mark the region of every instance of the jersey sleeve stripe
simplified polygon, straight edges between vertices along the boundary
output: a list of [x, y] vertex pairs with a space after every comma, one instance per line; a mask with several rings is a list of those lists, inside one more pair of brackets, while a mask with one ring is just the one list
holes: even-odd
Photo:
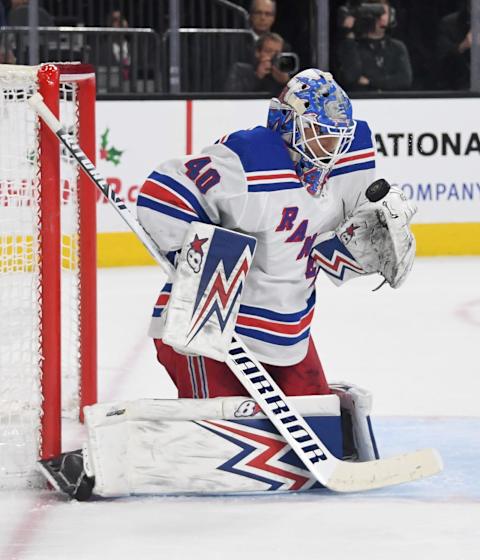
[[330, 177], [332, 177], [358, 171], [375, 168], [375, 160], [368, 161], [354, 164], [338, 168], [338, 169], [334, 168], [330, 174]]
[[283, 183], [263, 184], [265, 183], [248, 186], [248, 192], [269, 192], [285, 190], [303, 188], [303, 186], [301, 183], [285, 182], [281, 182]]
[[148, 198], [155, 199], [161, 202], [167, 203], [178, 208], [197, 215], [193, 208], [177, 195], [161, 185], [157, 183], [147, 180], [142, 187], [141, 190], [140, 196], [147, 196]]
[[365, 151], [361, 151], [353, 153], [349, 155], [338, 160], [336, 163], [337, 166], [345, 163], [350, 162], [356, 161], [368, 158], [374, 158], [375, 154], [376, 153], [372, 150], [369, 150]]
[[300, 188], [303, 186], [297, 175], [294, 171], [287, 169], [279, 169], [279, 170], [246, 172], [246, 175], [249, 192], [268, 192]]
[[229, 136], [228, 134], [225, 135], [220, 138], [220, 139], [215, 142], [216, 143], [224, 143], [228, 140]]
[[161, 294], [158, 298], [156, 304], [157, 306], [161, 306], [164, 307], [168, 301], [170, 297], [170, 294]]
[[171, 177], [154, 171], [149, 175], [148, 180], [155, 182], [162, 186], [167, 187], [186, 201], [195, 211], [202, 222], [207, 223], [212, 223], [196, 196], [186, 187]]
[[164, 285], [158, 297], [156, 304], [155, 304], [152, 316], [155, 317], [160, 317], [162, 314], [169, 300], [172, 288], [172, 283], [168, 283]]
[[296, 182], [299, 182], [299, 179], [296, 173], [291, 170], [277, 170], [275, 171], [264, 171], [252, 172], [246, 173], [248, 183], [257, 181], [268, 182], [268, 180], [290, 179]]
[[[137, 206], [141, 207], [145, 207], [157, 212], [162, 213], [176, 219], [184, 221], [190, 223], [196, 221], [200, 221], [197, 215], [190, 213], [185, 212], [167, 204], [163, 204], [157, 201], [145, 196], [139, 196], [137, 202]], [[211, 223], [210, 221], [207, 223]]]

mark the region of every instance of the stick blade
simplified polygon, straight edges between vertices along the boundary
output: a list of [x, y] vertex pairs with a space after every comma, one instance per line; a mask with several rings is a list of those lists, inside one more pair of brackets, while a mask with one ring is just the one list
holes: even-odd
[[384, 459], [359, 463], [347, 462], [340, 462], [333, 472], [326, 485], [329, 489], [339, 492], [356, 492], [391, 486], [421, 479], [437, 474], [443, 469], [442, 459], [436, 449], [424, 449], [415, 452], [398, 455]]

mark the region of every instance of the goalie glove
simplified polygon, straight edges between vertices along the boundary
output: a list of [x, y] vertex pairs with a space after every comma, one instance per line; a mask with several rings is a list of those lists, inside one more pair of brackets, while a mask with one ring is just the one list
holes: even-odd
[[408, 201], [400, 189], [391, 186], [383, 179], [378, 179], [366, 191], [367, 200], [354, 209], [337, 229], [322, 236], [319, 243], [312, 249], [312, 257], [337, 285], [353, 277], [365, 274], [380, 273], [393, 288], [397, 288], [403, 283], [412, 267], [415, 254], [415, 239], [409, 228], [409, 224], [417, 208]]

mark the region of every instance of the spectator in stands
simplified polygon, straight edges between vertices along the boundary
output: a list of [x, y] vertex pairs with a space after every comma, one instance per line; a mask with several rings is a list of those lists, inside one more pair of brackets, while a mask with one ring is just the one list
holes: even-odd
[[[8, 24], [11, 26], [29, 26], [29, 0], [11, 0], [10, 5], [10, 10], [8, 16]], [[54, 19], [46, 9], [40, 6], [38, 7], [38, 20], [39, 26], [48, 27], [54, 25]]]
[[[29, 58], [29, 44], [27, 38], [28, 36], [26, 31], [13, 31], [9, 37], [9, 44], [3, 55], [10, 63], [28, 64]], [[10, 7], [7, 18], [8, 25], [12, 27], [29, 27], [29, 0], [11, 0]], [[54, 18], [43, 7], [38, 6], [38, 25], [42, 27], [50, 27], [54, 25]], [[50, 59], [49, 52], [49, 41], [47, 35], [39, 36], [39, 59], [44, 61]]]
[[[24, 48], [19, 50], [18, 43], [19, 34], [26, 38], [26, 32], [13, 32], [8, 34], [4, 34], [2, 38], [2, 43], [0, 46], [0, 63], [5, 64], [27, 64], [28, 60], [28, 50], [27, 41], [20, 41]], [[29, 25], [28, 12], [28, 6], [29, 0], [10, 0], [10, 9], [6, 18], [2, 25], [17, 27], [26, 27]], [[53, 18], [43, 7], [38, 7], [38, 23], [42, 26], [48, 26], [53, 25]], [[40, 41], [40, 48], [44, 47], [44, 43]], [[0, 14], [0, 19], [5, 16], [5, 14]]]
[[441, 88], [448, 89], [469, 89], [470, 83], [470, 55], [472, 43], [472, 32], [470, 26], [470, 0], [462, 0], [459, 10], [444, 17], [440, 22], [438, 40], [439, 70], [439, 84]]
[[29, 2], [29, 0], [10, 0], [10, 2], [7, 2], [7, 6], [10, 5], [10, 9], [9, 10], [10, 12], [22, 6], [24, 6], [28, 4]]
[[270, 32], [275, 21], [276, 11], [276, 4], [275, 0], [252, 0], [249, 12], [251, 28], [253, 32], [256, 41], [264, 34]]
[[350, 91], [361, 90], [385, 91], [410, 89], [412, 82], [412, 72], [409, 54], [406, 45], [400, 40], [391, 38], [387, 33], [392, 21], [392, 13], [389, 0], [367, 0], [351, 12], [344, 12], [344, 17], [341, 25], [346, 36], [338, 45], [336, 51], [336, 74], [341, 85]]
[[[112, 66], [120, 68], [122, 79], [128, 80], [130, 73], [131, 58], [130, 55], [129, 43], [125, 35], [121, 33], [116, 33], [106, 37], [102, 50], [100, 59], [100, 63], [110, 67]], [[128, 22], [126, 18], [119, 9], [113, 9], [107, 16], [106, 23], [107, 27], [122, 29], [128, 28]]]
[[281, 91], [289, 79], [289, 74], [280, 70], [276, 65], [275, 58], [283, 49], [284, 42], [281, 36], [275, 33], [267, 32], [262, 35], [257, 41], [255, 49], [255, 63], [251, 64], [240, 62], [234, 64], [227, 78], [225, 86], [225, 91], [230, 92], [262, 92], [267, 93], [272, 96], [278, 96]]
[[108, 14], [106, 19], [106, 23], [108, 27], [121, 28], [129, 28], [128, 22], [126, 18], [119, 9], [114, 9]]
[[[250, 5], [249, 18], [252, 32], [254, 36], [255, 42], [265, 33], [270, 33], [275, 22], [276, 14], [276, 0], [252, 0]], [[283, 50], [291, 52], [291, 48], [290, 44], [284, 40], [283, 43]]]

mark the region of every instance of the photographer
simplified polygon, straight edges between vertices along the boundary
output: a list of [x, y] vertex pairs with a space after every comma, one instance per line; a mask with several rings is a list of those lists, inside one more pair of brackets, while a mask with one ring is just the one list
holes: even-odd
[[351, 8], [348, 4], [340, 9], [340, 25], [345, 37], [338, 45], [336, 55], [337, 76], [339, 81], [347, 90], [355, 91], [385, 91], [410, 89], [412, 82], [412, 72], [409, 54], [406, 46], [402, 41], [388, 37], [387, 32], [392, 24], [393, 12], [388, 0], [367, 0], [355, 8]]
[[291, 53], [286, 54], [282, 53], [284, 42], [281, 36], [275, 33], [267, 32], [258, 39], [255, 49], [255, 64], [250, 64], [239, 62], [235, 63], [231, 69], [225, 84], [225, 92], [264, 92], [277, 97], [292, 74], [298, 70], [298, 61], [296, 56]]

